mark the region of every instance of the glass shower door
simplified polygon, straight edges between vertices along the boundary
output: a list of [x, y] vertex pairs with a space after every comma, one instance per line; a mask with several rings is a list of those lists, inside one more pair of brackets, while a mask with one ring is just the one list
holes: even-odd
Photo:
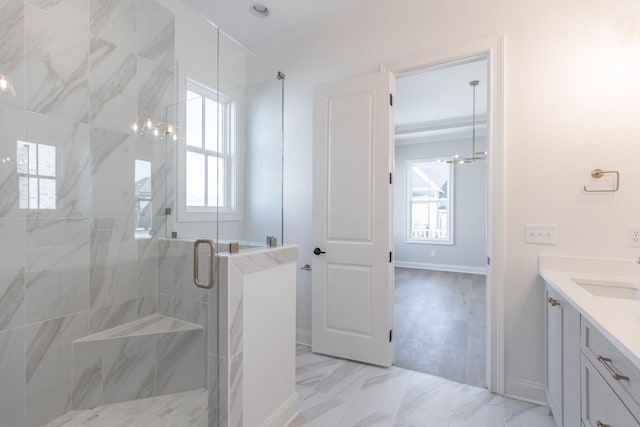
[[[224, 196], [218, 183], [222, 168], [221, 122], [218, 91], [220, 31], [194, 9], [177, 0], [171, 0], [175, 14], [175, 60], [172, 100], [164, 105], [163, 128], [158, 132], [163, 136], [160, 162], [163, 166], [157, 175], [159, 196], [164, 201], [159, 210], [165, 225], [163, 237], [158, 240], [158, 314], [187, 322], [201, 329], [193, 333], [193, 342], [185, 336], [184, 343], [195, 348], [191, 357], [191, 371], [187, 373], [195, 381], [184, 388], [192, 388], [197, 384], [202, 393], [196, 396], [204, 402], [203, 425], [218, 426], [218, 314], [219, 276], [217, 262], [219, 200]], [[177, 383], [184, 381], [184, 377], [175, 379]]]

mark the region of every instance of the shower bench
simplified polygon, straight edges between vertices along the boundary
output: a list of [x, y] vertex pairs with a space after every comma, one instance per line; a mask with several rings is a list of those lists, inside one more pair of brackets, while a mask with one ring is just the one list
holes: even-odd
[[154, 314], [143, 318], [75, 340], [72, 344], [73, 370], [72, 375], [73, 384], [72, 409], [87, 409], [108, 404], [197, 389], [205, 387], [203, 374], [205, 367], [205, 349], [204, 328], [199, 325], [158, 314]]

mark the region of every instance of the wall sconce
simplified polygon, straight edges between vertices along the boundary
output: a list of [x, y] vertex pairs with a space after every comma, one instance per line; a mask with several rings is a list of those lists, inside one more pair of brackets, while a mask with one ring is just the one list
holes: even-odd
[[148, 118], [141, 121], [135, 121], [130, 127], [133, 134], [140, 136], [151, 136], [158, 138], [167, 136], [172, 138], [175, 142], [178, 138], [176, 129], [173, 125], [160, 121], [150, 119], [152, 118]]
[[15, 89], [13, 84], [11, 80], [8, 76], [4, 74], [0, 71], [0, 93], [6, 96], [13, 97], [17, 96], [16, 95]]

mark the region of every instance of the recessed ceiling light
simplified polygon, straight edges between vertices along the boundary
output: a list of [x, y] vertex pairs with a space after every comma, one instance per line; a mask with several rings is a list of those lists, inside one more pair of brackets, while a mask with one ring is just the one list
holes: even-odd
[[259, 3], [256, 3], [251, 6], [251, 10], [255, 15], [263, 17], [267, 16], [269, 12], [268, 8], [263, 4]]

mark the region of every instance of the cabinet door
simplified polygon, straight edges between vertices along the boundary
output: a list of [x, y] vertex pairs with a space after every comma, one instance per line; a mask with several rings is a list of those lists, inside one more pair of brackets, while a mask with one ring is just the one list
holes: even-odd
[[563, 411], [562, 399], [563, 393], [562, 382], [563, 342], [562, 319], [562, 306], [559, 302], [559, 296], [551, 289], [547, 287], [546, 297], [547, 301], [546, 307], [547, 349], [547, 400], [557, 425], [563, 426]]

